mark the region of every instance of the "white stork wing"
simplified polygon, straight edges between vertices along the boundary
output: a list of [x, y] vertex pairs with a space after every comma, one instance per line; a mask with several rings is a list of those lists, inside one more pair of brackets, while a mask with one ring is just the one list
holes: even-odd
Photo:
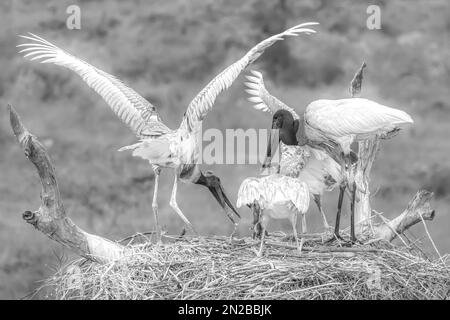
[[260, 192], [260, 179], [252, 177], [250, 178], [246, 178], [241, 184], [238, 192], [237, 203], [236, 205], [238, 209], [239, 208], [244, 205], [249, 205], [253, 203], [255, 201], [259, 201], [261, 196]]
[[43, 63], [53, 63], [67, 68], [78, 74], [87, 84], [90, 87], [100, 95], [120, 119], [133, 130], [138, 137], [149, 136], [157, 136], [168, 132], [171, 130], [162, 123], [154, 106], [136, 92], [127, 86], [115, 77], [66, 52], [44, 39], [29, 32], [29, 36], [19, 36], [32, 42], [17, 45], [23, 49], [18, 53], [25, 53], [24, 57], [30, 57], [30, 60], [39, 60]]
[[304, 23], [291, 28], [281, 33], [264, 40], [252, 48], [246, 55], [236, 62], [228, 67], [224, 70], [210, 82], [206, 86], [190, 103], [186, 111], [180, 127], [182, 127], [189, 131], [194, 131], [198, 126], [212, 107], [218, 95], [223, 91], [230, 87], [231, 85], [238, 76], [247, 66], [255, 61], [265, 50], [276, 42], [284, 39], [284, 37], [291, 36], [297, 36], [302, 33], [310, 34], [315, 33], [315, 31], [306, 27], [319, 24], [316, 22], [311, 22], [307, 23]]
[[309, 209], [310, 198], [309, 189], [306, 183], [299, 180], [299, 179], [276, 174], [258, 178], [252, 177], [244, 180], [241, 185], [238, 192], [237, 207], [241, 207], [243, 205], [249, 205], [256, 201], [264, 201], [259, 205], [263, 205], [264, 202], [273, 203], [286, 201], [291, 201], [299, 211], [304, 213]]
[[319, 130], [328, 135], [336, 138], [354, 135], [359, 135], [381, 133], [391, 130], [403, 124], [413, 123], [412, 118], [404, 111], [388, 107], [367, 99], [359, 98], [350, 98], [352, 99], [330, 100], [316, 100], [308, 105], [305, 112], [305, 120], [309, 126]]
[[310, 199], [309, 189], [306, 183], [298, 179], [287, 176], [282, 176], [280, 182], [280, 186], [287, 199], [289, 199], [300, 212], [305, 213], [307, 212], [309, 207]]
[[300, 118], [298, 114], [291, 108], [278, 99], [274, 96], [269, 93], [265, 87], [263, 77], [261, 73], [257, 71], [251, 70], [252, 76], [245, 76], [250, 81], [244, 84], [249, 88], [245, 90], [250, 96], [248, 100], [256, 104], [252, 106], [256, 109], [273, 114], [280, 109], [284, 109], [290, 112], [295, 120]]
[[309, 189], [306, 183], [296, 178], [291, 177], [278, 174], [272, 174], [274, 175], [266, 176], [260, 179], [259, 191], [266, 201], [273, 203], [288, 201], [291, 201], [299, 211], [304, 213], [309, 209], [310, 198]]

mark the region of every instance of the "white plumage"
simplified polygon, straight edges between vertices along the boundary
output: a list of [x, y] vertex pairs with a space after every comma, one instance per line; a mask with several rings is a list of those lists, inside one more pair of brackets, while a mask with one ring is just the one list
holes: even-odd
[[[305, 212], [309, 206], [309, 199], [304, 198], [309, 196], [308, 187], [306, 184], [298, 179], [293, 178], [279, 174], [270, 175], [258, 178], [248, 178], [243, 181], [238, 192], [237, 207], [250, 204], [255, 201], [259, 202], [262, 210], [269, 209], [274, 205], [278, 204], [287, 203], [294, 209], [299, 212]], [[288, 218], [288, 216], [285, 217], [281, 216], [277, 217], [278, 213], [273, 213], [274, 218]]]
[[339, 164], [324, 152], [306, 145], [302, 147], [309, 150], [310, 156], [304, 168], [298, 176], [299, 179], [307, 183], [312, 195], [318, 195], [322, 196], [324, 191], [331, 191], [342, 182], [343, 178], [341, 173]]
[[329, 151], [339, 158], [342, 175], [346, 180], [346, 184], [341, 185], [338, 203], [338, 208], [335, 226], [335, 236], [340, 239], [339, 230], [339, 226], [343, 194], [347, 185], [351, 187], [352, 197], [351, 201], [350, 230], [350, 237], [352, 242], [356, 241], [354, 218], [355, 212], [356, 190], [357, 186], [354, 174], [354, 166], [351, 159], [351, 144], [354, 142], [387, 137], [396, 132], [404, 125], [413, 123], [412, 118], [404, 111], [388, 107], [367, 99], [359, 98], [350, 98], [352, 99], [329, 100], [318, 100], [311, 103], [307, 106], [304, 115], [304, 134], [310, 143], [323, 144], [331, 146]]
[[[286, 175], [293, 177], [297, 177], [308, 185], [310, 194], [314, 199], [321, 213], [325, 230], [330, 228], [321, 204], [321, 199], [324, 191], [330, 191], [341, 184], [343, 179], [340, 169], [340, 165], [325, 152], [321, 150], [308, 145], [286, 145], [280, 142], [280, 150], [281, 154], [280, 165], [280, 173]], [[269, 93], [264, 84], [263, 76], [260, 72], [252, 70], [252, 76], [245, 76], [250, 81], [245, 83], [248, 88], [246, 92], [252, 96], [248, 100], [255, 103], [254, 107], [259, 110], [273, 114], [282, 109], [286, 110], [292, 114], [294, 120], [301, 121], [301, 119], [294, 109], [288, 106], [277, 98]]]
[[340, 145], [345, 154], [350, 153], [350, 146], [353, 142], [367, 139], [376, 135], [385, 135], [403, 125], [413, 123], [412, 118], [404, 111], [385, 106], [371, 100], [360, 98], [349, 98], [351, 99], [328, 100], [317, 100], [310, 103], [306, 108], [304, 115], [306, 137], [311, 140], [317, 142], [325, 142], [332, 140]]
[[293, 108], [290, 107], [269, 93], [265, 87], [262, 73], [254, 70], [250, 70], [253, 75], [247, 75], [246, 77], [249, 81], [244, 84], [249, 88], [245, 90], [250, 96], [248, 99], [251, 102], [255, 103], [254, 108], [261, 111], [266, 112], [273, 114], [280, 109], [288, 110], [293, 116], [295, 121], [299, 119], [298, 115]]
[[[262, 229], [261, 237], [261, 245], [258, 255], [262, 255], [266, 228], [270, 218], [277, 219], [290, 219], [293, 229], [294, 236], [298, 246], [298, 237], [296, 229], [297, 216], [302, 214], [302, 232], [306, 233], [307, 229], [305, 215], [309, 207], [309, 192], [307, 184], [296, 178], [278, 174], [275, 174], [258, 178], [253, 177], [245, 179], [240, 186], [238, 193], [237, 206], [238, 208], [244, 205], [260, 210], [260, 221]], [[303, 237], [298, 248], [301, 253], [304, 240]]]
[[[93, 89], [101, 96], [119, 118], [140, 138], [139, 142], [120, 150], [133, 150], [133, 155], [137, 156], [149, 161], [155, 172], [155, 185], [152, 206], [159, 235], [159, 226], [157, 208], [157, 194], [160, 171], [162, 167], [169, 167], [175, 170], [175, 177], [170, 204], [191, 230], [195, 232], [191, 224], [179, 208], [176, 201], [177, 183], [179, 178], [183, 181], [201, 184], [208, 187], [218, 202], [222, 205], [226, 202], [237, 215], [238, 214], [225, 195], [219, 179], [212, 175], [203, 175], [198, 165], [200, 155], [199, 151], [201, 142], [196, 139], [196, 134], [201, 128], [201, 123], [213, 105], [218, 95], [229, 87], [243, 70], [254, 61], [270, 46], [288, 36], [297, 36], [302, 33], [311, 34], [316, 32], [308, 27], [319, 23], [311, 22], [298, 25], [263, 41], [252, 48], [249, 52], [236, 62], [225, 69], [209, 83], [192, 101], [187, 108], [180, 126], [177, 130], [170, 130], [161, 120], [155, 107], [133, 90], [111, 75], [70, 54], [44, 39], [31, 33], [27, 36], [20, 36], [31, 41], [17, 46], [23, 48], [20, 52], [32, 60], [38, 60], [42, 63], [51, 63], [65, 67], [75, 72]], [[230, 215], [227, 210], [227, 215], [232, 219]]]

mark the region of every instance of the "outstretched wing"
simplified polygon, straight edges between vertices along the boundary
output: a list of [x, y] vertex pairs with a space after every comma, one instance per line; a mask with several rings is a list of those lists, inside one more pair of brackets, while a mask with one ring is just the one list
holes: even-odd
[[319, 24], [315, 22], [310, 22], [295, 26], [281, 33], [264, 40], [251, 49], [246, 55], [236, 62], [228, 67], [224, 70], [210, 82], [206, 86], [190, 103], [185, 113], [184, 117], [180, 126], [186, 129], [190, 132], [196, 129], [212, 107], [218, 95], [223, 91], [230, 87], [231, 85], [238, 76], [247, 66], [255, 61], [265, 50], [276, 42], [284, 39], [284, 37], [291, 36], [297, 36], [302, 33], [310, 34], [315, 33], [315, 31], [306, 27]]
[[53, 63], [67, 68], [78, 74], [87, 84], [90, 87], [100, 95], [111, 108], [116, 115], [140, 137], [147, 136], [157, 136], [168, 132], [171, 130], [162, 123], [155, 107], [149, 102], [132, 89], [127, 86], [117, 78], [105, 72], [70, 54], [44, 39], [31, 33], [27, 36], [19, 36], [32, 42], [17, 45], [17, 47], [24, 48], [18, 53], [25, 53], [24, 57], [28, 57], [32, 60], [38, 60], [42, 63]]
[[250, 81], [244, 84], [249, 88], [245, 90], [250, 96], [248, 99], [251, 102], [256, 103], [252, 106], [256, 109], [273, 114], [280, 109], [284, 109], [290, 112], [293, 116], [294, 120], [296, 120], [300, 118], [293, 108], [288, 106], [278, 99], [269, 93], [265, 87], [263, 77], [261, 73], [257, 71], [251, 70], [252, 76], [249, 75], [245, 77]]

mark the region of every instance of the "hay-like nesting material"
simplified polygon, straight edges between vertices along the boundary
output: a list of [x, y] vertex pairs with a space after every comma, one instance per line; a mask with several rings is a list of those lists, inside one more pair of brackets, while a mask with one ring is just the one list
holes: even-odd
[[307, 243], [313, 251], [306, 252], [300, 256], [295, 250], [288, 248], [281, 242], [272, 241], [275, 245], [267, 245], [264, 258], [257, 258], [254, 251], [259, 242], [246, 238], [231, 244], [226, 237], [210, 237], [202, 239], [186, 239], [174, 241], [160, 245], [138, 244], [128, 246], [132, 253], [124, 259], [104, 265], [96, 264], [84, 259], [77, 260], [62, 268], [44, 284], [49, 298], [64, 299], [448, 299], [450, 287], [450, 268], [441, 261], [430, 261], [412, 254], [403, 248], [394, 248], [389, 245], [375, 247], [358, 247], [358, 250], [373, 250], [364, 252], [316, 252], [326, 250], [327, 247]]

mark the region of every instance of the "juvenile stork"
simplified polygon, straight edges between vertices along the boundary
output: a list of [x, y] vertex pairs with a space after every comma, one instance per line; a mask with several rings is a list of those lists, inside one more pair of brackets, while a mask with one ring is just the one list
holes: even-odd
[[243, 181], [238, 192], [237, 207], [244, 205], [251, 207], [255, 215], [260, 217], [261, 231], [261, 241], [260, 248], [257, 255], [262, 256], [267, 226], [270, 218], [277, 219], [290, 219], [293, 229], [293, 233], [297, 246], [298, 251], [301, 253], [304, 241], [304, 237], [302, 237], [299, 245], [297, 230], [296, 227], [298, 214], [302, 215], [302, 232], [304, 235], [307, 231], [305, 214], [309, 207], [309, 199], [310, 197], [307, 184], [295, 178], [279, 174], [274, 174], [258, 178], [254, 177], [248, 178]]
[[300, 118], [296, 111], [269, 93], [264, 84], [262, 73], [252, 70], [252, 76], [245, 76], [249, 81], [244, 84], [249, 88], [245, 91], [250, 95], [249, 101], [255, 103], [254, 108], [261, 111], [271, 113], [273, 117], [272, 129], [279, 129], [278, 141], [272, 141], [268, 144], [267, 157], [264, 163], [265, 167], [269, 166], [271, 161], [272, 156], [276, 149], [275, 146], [279, 141], [281, 160], [280, 158], [279, 169], [280, 174], [286, 175], [292, 177], [296, 177], [308, 185], [309, 191], [315, 202], [322, 217], [324, 227], [327, 232], [331, 229], [329, 225], [325, 214], [322, 207], [322, 196], [324, 191], [330, 191], [343, 182], [343, 177], [340, 169], [340, 165], [334, 160], [324, 151], [313, 146], [309, 146], [303, 138], [299, 136]]
[[171, 206], [192, 232], [196, 233], [192, 225], [182, 212], [177, 203], [176, 198], [178, 180], [189, 183], [199, 184], [207, 187], [232, 221], [236, 225], [229, 209], [239, 216], [237, 212], [226, 195], [218, 177], [211, 173], [203, 174], [198, 165], [201, 156], [200, 151], [201, 142], [197, 134], [201, 132], [201, 123], [211, 109], [218, 95], [229, 87], [243, 70], [257, 59], [268, 47], [288, 36], [297, 36], [302, 33], [311, 34], [316, 32], [308, 27], [319, 23], [310, 22], [298, 25], [259, 43], [237, 61], [224, 70], [210, 82], [206, 86], [189, 104], [178, 129], [174, 130], [169, 129], [161, 120], [155, 106], [146, 100], [133, 90], [111, 75], [70, 54], [44, 39], [33, 34], [21, 37], [32, 42], [18, 45], [23, 53], [32, 60], [39, 60], [43, 63], [51, 63], [65, 67], [75, 72], [95, 91], [101, 96], [119, 118], [136, 134], [140, 141], [135, 144], [121, 148], [120, 150], [133, 150], [133, 156], [141, 157], [152, 165], [155, 175], [155, 182], [152, 206], [159, 241], [160, 231], [157, 200], [159, 179], [161, 168], [173, 168], [175, 175], [170, 202]]

